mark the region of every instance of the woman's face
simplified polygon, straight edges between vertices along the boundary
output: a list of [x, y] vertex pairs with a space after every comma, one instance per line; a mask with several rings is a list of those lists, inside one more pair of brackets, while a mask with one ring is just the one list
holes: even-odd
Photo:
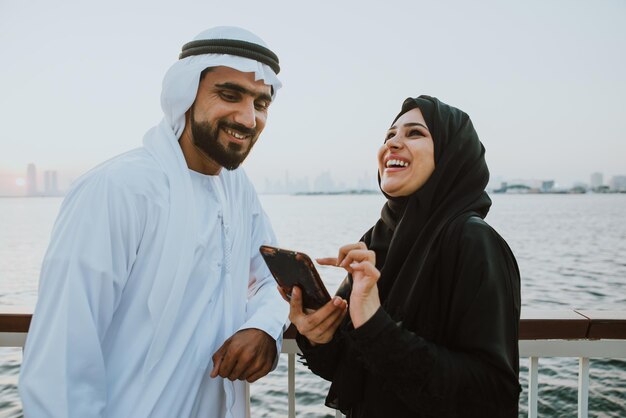
[[381, 188], [387, 194], [394, 197], [407, 196], [415, 192], [423, 186], [435, 169], [434, 154], [434, 143], [421, 111], [417, 107], [403, 114], [387, 132], [385, 142], [378, 151], [379, 172], [381, 181]]

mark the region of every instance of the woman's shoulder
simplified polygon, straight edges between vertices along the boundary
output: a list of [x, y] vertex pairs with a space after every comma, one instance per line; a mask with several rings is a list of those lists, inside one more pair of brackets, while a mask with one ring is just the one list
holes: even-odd
[[496, 231], [482, 218], [478, 216], [468, 216], [463, 224], [462, 231], [462, 235], [470, 237], [495, 234], [498, 235]]
[[515, 258], [511, 249], [505, 239], [490, 225], [483, 219], [477, 216], [471, 216], [464, 220], [459, 229], [460, 234], [457, 238], [458, 247], [456, 247], [460, 257], [470, 262], [483, 262], [487, 259], [491, 265], [499, 261], [510, 261], [512, 265], [516, 265]]
[[475, 215], [470, 216], [463, 216], [459, 217], [450, 223], [447, 229], [447, 235], [453, 238], [459, 239], [463, 241], [472, 240], [478, 240], [487, 239], [495, 237], [499, 237], [499, 235], [492, 226], [487, 223], [484, 219]]
[[495, 229], [483, 219], [477, 216], [469, 216], [460, 220], [461, 224], [453, 228], [456, 232], [453, 231], [453, 235], [456, 235], [456, 239], [462, 248], [469, 249], [476, 251], [483, 251], [487, 248], [491, 248], [495, 247], [499, 248], [504, 247], [509, 248], [505, 241]]

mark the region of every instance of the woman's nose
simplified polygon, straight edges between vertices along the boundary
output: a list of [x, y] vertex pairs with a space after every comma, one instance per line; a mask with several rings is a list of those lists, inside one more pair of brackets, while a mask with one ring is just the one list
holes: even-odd
[[396, 135], [385, 142], [385, 145], [390, 149], [397, 149], [401, 148], [402, 144], [402, 142], [399, 137], [400, 136]]

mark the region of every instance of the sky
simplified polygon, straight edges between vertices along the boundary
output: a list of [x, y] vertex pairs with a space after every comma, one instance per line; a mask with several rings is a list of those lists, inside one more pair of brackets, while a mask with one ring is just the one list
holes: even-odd
[[310, 181], [324, 172], [349, 185], [359, 178], [376, 179], [376, 151], [405, 97], [429, 94], [469, 113], [484, 145], [492, 179], [551, 179], [562, 185], [588, 181], [591, 172], [603, 172], [606, 183], [611, 176], [626, 174], [626, 19], [626, 3], [622, 0], [590, 1], [564, 0], [494, 1], [265, 1], [84, 1], [0, 0], [0, 194], [20, 193], [19, 178], [25, 177], [27, 163], [35, 163], [40, 174], [45, 170], [58, 170], [62, 188], [92, 166], [141, 145], [144, 133], [162, 119], [159, 99], [163, 74], [176, 59], [182, 45], [208, 27], [224, 25], [242, 26], [258, 34], [280, 58], [282, 89], [270, 109], [267, 127], [243, 167], [261, 192], [268, 181], [309, 177]]

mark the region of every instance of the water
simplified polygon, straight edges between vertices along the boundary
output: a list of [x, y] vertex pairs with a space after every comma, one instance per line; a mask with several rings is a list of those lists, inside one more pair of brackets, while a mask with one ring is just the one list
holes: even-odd
[[[493, 195], [494, 204], [487, 220], [508, 241], [518, 260], [522, 274], [522, 306], [537, 309], [602, 309], [625, 310], [626, 303], [626, 195]], [[282, 246], [301, 250], [314, 257], [334, 255], [341, 245], [357, 240], [378, 218], [383, 201], [382, 196], [282, 196], [266, 195], [261, 198]], [[0, 198], [0, 305], [33, 305], [35, 301], [39, 268], [61, 200], [54, 198]], [[571, 417], [576, 415], [578, 365], [575, 359], [540, 359], [539, 416]], [[626, 417], [626, 361], [591, 359], [590, 416], [605, 417]], [[251, 387], [253, 417], [279, 417], [287, 415], [287, 357], [282, 355], [277, 370]], [[297, 404], [298, 417], [334, 417], [333, 412], [322, 405], [329, 384], [311, 373], [299, 363], [296, 370]], [[19, 349], [0, 348], [0, 418], [22, 417], [16, 386], [21, 354]], [[321, 273], [330, 290], [334, 291], [344, 276], [340, 271], [321, 267]], [[523, 391], [520, 402], [520, 416], [526, 416], [527, 391]], [[527, 361], [522, 358], [521, 381], [525, 388], [527, 383]]]

